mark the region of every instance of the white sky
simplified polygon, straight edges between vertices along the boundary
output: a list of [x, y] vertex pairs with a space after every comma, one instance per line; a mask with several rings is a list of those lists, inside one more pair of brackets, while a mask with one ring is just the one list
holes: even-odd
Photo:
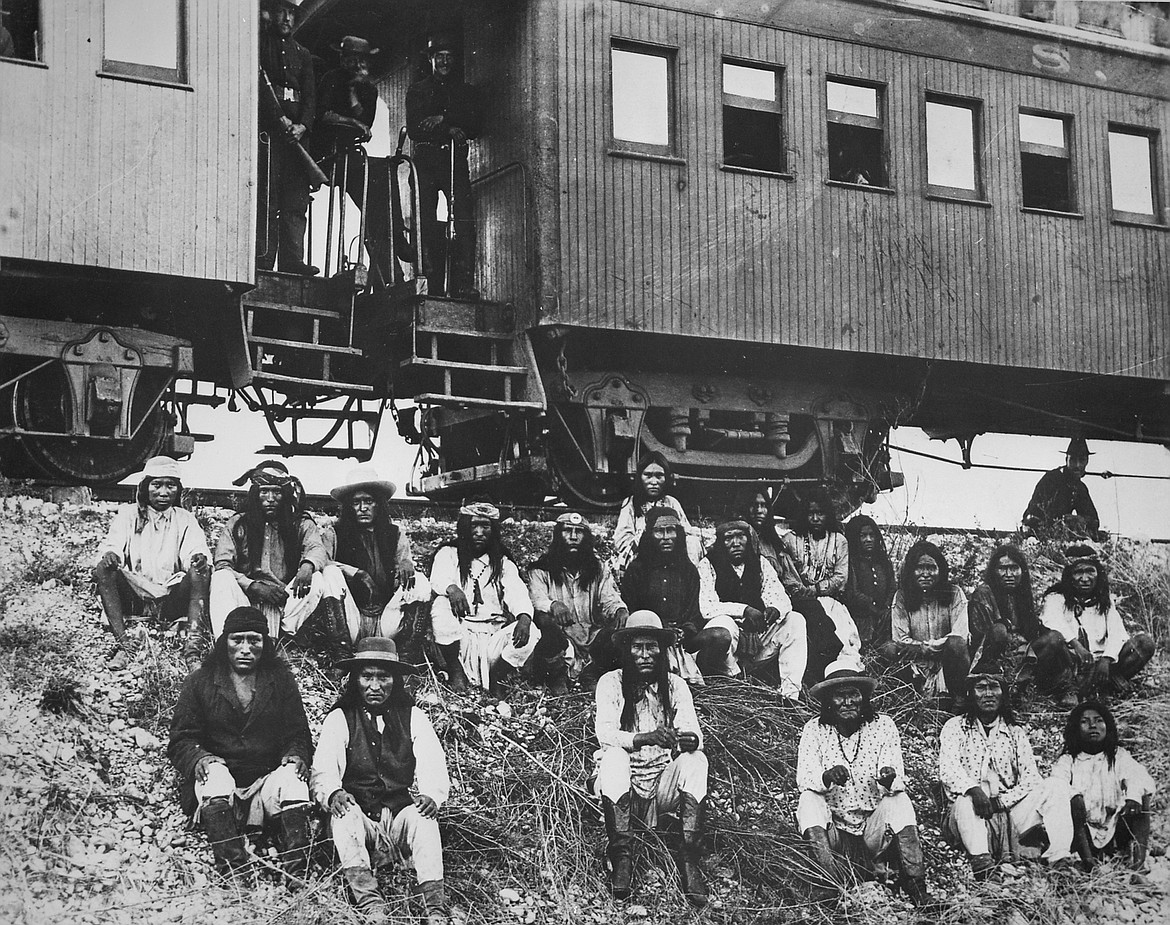
[[174, 0], [104, 0], [104, 55], [105, 59], [169, 68], [177, 67], [177, 53], [178, 3]]

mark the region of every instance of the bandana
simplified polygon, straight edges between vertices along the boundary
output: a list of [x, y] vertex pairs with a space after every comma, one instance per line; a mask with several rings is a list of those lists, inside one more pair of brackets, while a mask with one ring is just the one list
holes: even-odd
[[672, 508], [666, 506], [652, 507], [646, 514], [646, 522], [647, 528], [662, 525], [660, 526], [681, 527], [681, 522], [676, 511]]
[[717, 525], [716, 530], [716, 536], [720, 539], [729, 532], [738, 531], [745, 533], [750, 537], [752, 530], [751, 526], [745, 521], [741, 520], [732, 520]]
[[237, 607], [229, 613], [225, 620], [223, 631], [223, 635], [246, 632], [256, 632], [268, 636], [268, 621], [260, 611], [253, 607]]
[[561, 524], [565, 524], [577, 526], [581, 526], [585, 525], [585, 520], [581, 514], [576, 512], [567, 512], [557, 516], [556, 523]]
[[461, 507], [458, 513], [462, 516], [478, 517], [485, 518], [489, 520], [496, 521], [500, 519], [500, 512], [497, 507], [488, 502], [474, 502]]
[[1078, 544], [1066, 548], [1064, 553], [1070, 565], [1085, 563], [1092, 564], [1101, 570], [1101, 562], [1097, 551], [1090, 546]]
[[299, 480], [289, 474], [286, 466], [281, 461], [269, 460], [259, 464], [233, 481], [234, 485], [241, 486], [249, 480], [257, 485], [267, 485], [281, 487]]

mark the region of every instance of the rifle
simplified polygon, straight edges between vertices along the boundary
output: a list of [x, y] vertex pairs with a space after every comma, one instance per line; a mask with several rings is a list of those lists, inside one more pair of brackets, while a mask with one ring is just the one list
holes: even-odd
[[[294, 139], [290, 135], [286, 135], [287, 142], [293, 147], [294, 151], [298, 154], [308, 178], [311, 191], [316, 191], [328, 183], [328, 179], [314, 160], [299, 142]], [[276, 105], [278, 110], [280, 109], [280, 102], [266, 73], [261, 66], [259, 70], [264, 84]]]

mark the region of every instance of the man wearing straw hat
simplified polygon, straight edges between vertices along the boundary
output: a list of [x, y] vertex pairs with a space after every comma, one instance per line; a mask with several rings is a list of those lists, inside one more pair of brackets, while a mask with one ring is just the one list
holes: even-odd
[[587, 521], [578, 512], [564, 512], [557, 517], [550, 547], [531, 567], [529, 573], [529, 592], [534, 610], [534, 621], [541, 631], [541, 640], [533, 656], [538, 670], [543, 670], [550, 694], [559, 695], [567, 692], [569, 672], [579, 676], [583, 687], [592, 692], [601, 675], [615, 666], [615, 659], [612, 647], [612, 631], [624, 624], [628, 611], [610, 571], [596, 554], [594, 535]]
[[499, 697], [502, 678], [511, 668], [524, 666], [535, 650], [542, 634], [532, 623], [532, 603], [516, 565], [500, 538], [500, 509], [485, 501], [464, 504], [459, 513], [456, 538], [436, 550], [429, 579], [433, 593], [432, 624], [434, 639], [444, 657], [452, 690], [463, 691], [470, 681]]
[[203, 824], [221, 875], [248, 880], [251, 859], [240, 826], [257, 829], [274, 820], [280, 827], [279, 841], [288, 873], [302, 878], [307, 867], [310, 838], [308, 782], [312, 745], [307, 719], [295, 678], [278, 656], [263, 613], [247, 606], [234, 609], [227, 617], [214, 649], [184, 683], [172, 716], [168, 756], [182, 777], [181, 800], [184, 812]]
[[1071, 810], [1072, 791], [1067, 782], [1041, 778], [1027, 731], [1017, 723], [1011, 702], [1006, 678], [998, 664], [982, 663], [967, 678], [967, 702], [965, 714], [948, 719], [940, 732], [939, 777], [950, 805], [946, 818], [946, 832], [966, 850], [976, 879], [987, 879], [997, 862], [1018, 856], [1020, 839], [1042, 828], [1050, 842], [1042, 857], [1051, 866], [1065, 867], [1073, 865], [1071, 850], [1074, 832]]
[[716, 529], [716, 542], [699, 565], [700, 589], [700, 607], [708, 630], [722, 630], [728, 634], [727, 652], [720, 673], [728, 677], [741, 674], [739, 658], [750, 668], [776, 662], [782, 696], [794, 700], [799, 698], [808, 655], [804, 618], [792, 610], [792, 604], [775, 570], [761, 554], [753, 528], [746, 521], [735, 520], [719, 524]]
[[416, 570], [407, 530], [391, 520], [387, 506], [396, 491], [395, 483], [381, 478], [375, 467], [366, 464], [353, 468], [341, 484], [331, 489], [331, 495], [339, 502], [340, 510], [335, 526], [321, 530], [326, 551], [344, 575], [348, 590], [343, 602], [350, 639], [354, 642], [369, 636], [398, 638], [403, 628], [404, 609], [420, 607], [431, 599], [430, 584], [425, 574]]
[[341, 601], [345, 594], [345, 581], [340, 571], [330, 561], [314, 519], [304, 509], [304, 488], [281, 461], [271, 460], [262, 462], [238, 478], [233, 484], [252, 482], [242, 511], [229, 519], [221, 529], [216, 546], [210, 592], [210, 610], [213, 633], [220, 633], [227, 613], [238, 606], [256, 606], [269, 620], [269, 633], [275, 640], [281, 632], [296, 634], [314, 615], [337, 658], [353, 653]]
[[798, 827], [810, 844], [814, 858], [830, 875], [836, 868], [834, 852], [845, 854], [867, 870], [900, 867], [900, 884], [915, 906], [927, 903], [924, 862], [915, 811], [906, 791], [900, 736], [891, 716], [875, 713], [871, 701], [876, 681], [864, 674], [860, 660], [846, 656], [827, 666], [825, 679], [812, 687], [811, 694], [820, 703], [820, 715], [804, 724], [798, 749], [797, 782], [801, 791], [797, 812]]
[[[204, 532], [195, 515], [182, 507], [183, 487], [178, 463], [170, 457], [158, 456], [148, 460], [142, 472], [135, 476], [137, 488], [134, 502], [119, 506], [102, 545], [93, 575], [108, 623], [120, 648], [131, 655], [135, 644], [126, 631], [126, 615], [155, 611], [167, 622], [186, 621], [189, 635], [184, 654], [194, 658], [199, 655], [199, 633], [207, 612], [211, 555]], [[114, 658], [124, 664], [124, 657], [120, 653]]]
[[1073, 437], [1068, 445], [1065, 466], [1046, 472], [1039, 480], [1022, 518], [1023, 526], [1030, 531], [1050, 529], [1057, 525], [1065, 524], [1072, 533], [1096, 539], [1100, 525], [1099, 515], [1083, 480], [1091, 453], [1084, 437]]
[[312, 771], [313, 798], [330, 814], [331, 833], [344, 876], [357, 906], [369, 922], [384, 923], [390, 921], [373, 871], [376, 866], [406, 856], [412, 857], [428, 925], [444, 925], [448, 921], [442, 847], [437, 819], [438, 810], [448, 796], [450, 783], [444, 751], [426, 714], [416, 707], [404, 684], [404, 676], [418, 670], [399, 660], [393, 639], [372, 637], [359, 641], [353, 657], [337, 665], [348, 673], [343, 692], [323, 723]]
[[632, 819], [636, 815], [652, 829], [660, 812], [677, 812], [684, 835], [678, 865], [685, 895], [691, 904], [701, 908], [707, 901], [707, 888], [700, 864], [708, 781], [708, 761], [702, 750], [702, 736], [688, 683], [668, 669], [667, 650], [676, 642], [674, 629], [664, 628], [657, 614], [643, 609], [630, 615], [624, 627], [613, 633], [613, 645], [620, 654], [622, 667], [601, 677], [595, 692], [595, 731], [600, 747], [595, 754], [594, 792], [602, 798], [608, 836], [611, 886], [615, 898], [624, 899], [630, 894], [632, 871]]

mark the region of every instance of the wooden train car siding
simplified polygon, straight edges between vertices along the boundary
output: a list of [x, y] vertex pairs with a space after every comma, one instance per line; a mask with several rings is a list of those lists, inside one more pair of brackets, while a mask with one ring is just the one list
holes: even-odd
[[[1168, 308], [1170, 304], [1170, 237], [1164, 228], [1115, 225], [1110, 208], [1107, 135], [1110, 121], [1158, 131], [1158, 171], [1165, 222], [1170, 109], [1158, 99], [846, 41], [617, 0], [574, 0], [560, 5], [559, 47], [562, 302], [558, 316], [546, 320], [599, 328], [636, 329], [792, 345], [1170, 379]], [[612, 155], [610, 148], [610, 45], [612, 38], [674, 47], [678, 164]], [[782, 67], [788, 178], [723, 171], [721, 63], [725, 57]], [[884, 85], [890, 192], [827, 185], [825, 78], [836, 74]], [[986, 204], [927, 199], [924, 135], [927, 92], [980, 100], [980, 160]], [[1078, 218], [1021, 212], [1018, 116], [1020, 107], [1070, 115]]]
[[75, 0], [69, 3], [42, 3], [45, 67], [0, 61], [0, 256], [225, 281], [251, 281], [253, 272], [255, 212], [253, 179], [256, 143], [257, 5], [236, 0], [187, 0], [187, 88], [99, 76], [102, 69], [103, 7], [101, 0]]

